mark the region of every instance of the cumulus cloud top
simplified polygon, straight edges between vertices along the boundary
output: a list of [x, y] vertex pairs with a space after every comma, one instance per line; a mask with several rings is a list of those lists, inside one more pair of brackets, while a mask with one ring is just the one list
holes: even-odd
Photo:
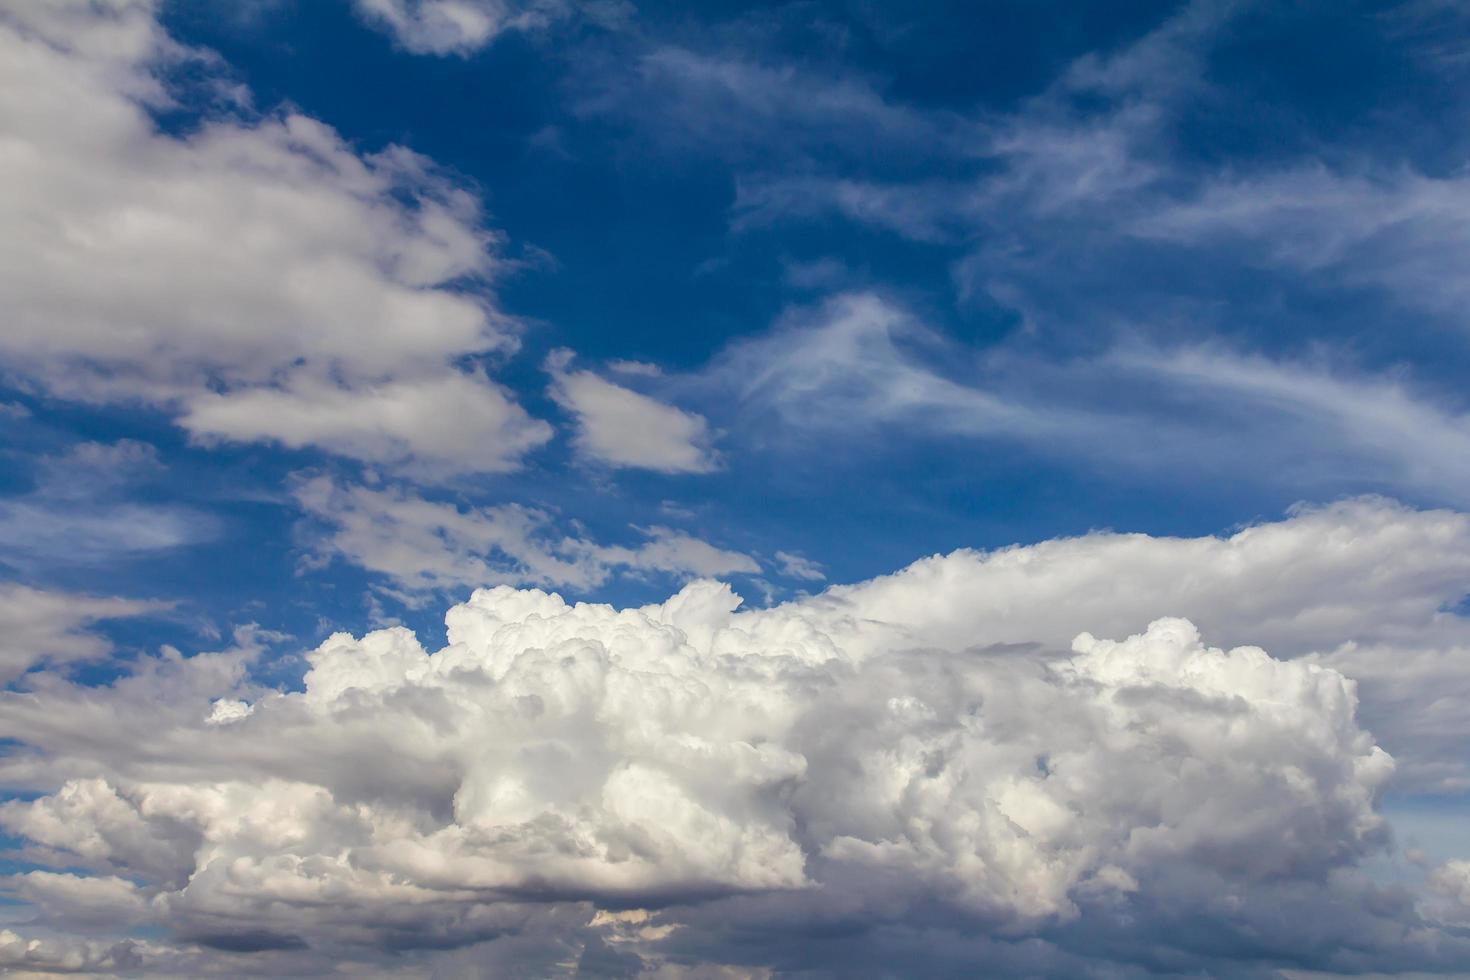
[[[1160, 620], [1124, 640], [1078, 637], [1071, 655], [896, 646], [856, 619], [833, 631], [822, 611], [799, 604], [745, 613], [727, 586], [702, 580], [660, 604], [633, 609], [567, 603], [552, 593], [497, 586], [448, 611], [448, 645], [431, 654], [404, 628], [332, 637], [311, 653], [302, 691], [266, 692], [245, 681], [245, 651], [152, 661], [102, 693], [55, 682], [34, 695], [5, 695], [0, 734], [33, 747], [0, 769], [9, 783], [58, 781], [34, 799], [0, 805], [0, 827], [27, 841], [31, 860], [57, 866], [16, 880], [41, 913], [113, 925], [165, 924], [179, 941], [226, 949], [340, 949], [360, 958], [387, 946], [471, 943], [568, 910], [589, 930], [595, 908], [644, 908], [658, 926], [630, 948], [650, 966], [700, 901], [741, 899], [748, 916], [768, 915], [792, 895], [808, 896], [783, 914], [812, 915], [835, 900], [885, 908], [902, 919], [935, 902], [945, 915], [1023, 933], [1075, 918], [1083, 905], [1158, 898], [1174, 887], [1156, 869], [1182, 866], [1241, 890], [1329, 874], [1377, 848], [1384, 832], [1372, 805], [1393, 764], [1356, 723], [1353, 683], [1315, 664], [1279, 661], [1257, 648], [1211, 649], [1186, 620]], [[129, 703], [150, 703], [148, 752], [128, 750]]]
[[1470, 515], [1448, 510], [1418, 511], [1371, 496], [1318, 507], [1299, 507], [1288, 520], [1251, 525], [1223, 536], [1169, 537], [1101, 531], [986, 552], [966, 549], [917, 561], [899, 572], [856, 585], [835, 587], [816, 601], [834, 617], [859, 614], [903, 627], [914, 642], [953, 646], [982, 630], [995, 642], [1065, 644], [1077, 633], [1090, 629], [1117, 636], [1139, 630], [1163, 608], [1192, 618], [1208, 633], [1225, 632], [1230, 642], [1258, 642], [1285, 656], [1328, 651], [1345, 639], [1382, 640], [1418, 633], [1430, 622], [1458, 622], [1443, 611], [1466, 595], [1470, 567]]

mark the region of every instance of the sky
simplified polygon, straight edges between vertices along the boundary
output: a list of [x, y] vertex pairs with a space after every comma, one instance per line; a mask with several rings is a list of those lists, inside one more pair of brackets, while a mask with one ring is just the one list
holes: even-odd
[[1470, 132], [1470, 10], [1453, 0], [1255, 2], [460, 0], [0, 0], [0, 969], [10, 975], [726, 978], [1470, 976]]

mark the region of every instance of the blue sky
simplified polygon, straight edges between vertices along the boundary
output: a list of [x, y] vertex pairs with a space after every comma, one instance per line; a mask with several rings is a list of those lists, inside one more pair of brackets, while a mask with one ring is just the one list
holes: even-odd
[[[1340, 956], [1329, 936], [1210, 935], [1199, 870], [1095, 866], [1009, 916], [904, 878], [884, 914], [851, 927], [872, 942], [795, 957], [787, 939], [739, 955], [695, 893], [745, 894], [746, 877], [644, 882], [617, 901], [675, 923], [680, 941], [633, 936], [628, 920], [558, 932], [555, 901], [535, 951], [449, 928], [447, 966], [414, 959], [405, 970], [548, 969], [578, 948], [586, 972], [647, 967], [831, 972], [915, 955], [890, 932], [932, 913], [938, 972], [1002, 962], [1019, 974], [1178, 972], [1469, 970], [1470, 872], [1442, 828], [1465, 808], [1470, 574], [1462, 557], [1470, 505], [1469, 178], [1465, 172], [1470, 23], [1459, 3], [1385, 3], [679, 3], [547, 0], [68, 0], [0, 3], [8, 155], [0, 156], [0, 293], [9, 297], [0, 353], [0, 619], [14, 638], [0, 649], [9, 706], [88, 695], [122, 710], [170, 656], [240, 664], [205, 703], [254, 706], [337, 688], [330, 636], [405, 626], [433, 652], [475, 588], [507, 585], [625, 609], [664, 602], [694, 581], [722, 580], [745, 599], [744, 637], [791, 616], [862, 665], [857, 650], [1025, 648], [1050, 665], [1078, 634], [1195, 650], [1150, 620], [1186, 616], [1210, 646], [1260, 645], [1290, 670], [1325, 667], [1356, 683], [1357, 712], [1321, 724], [1370, 731], [1396, 768], [1326, 794], [1390, 816], [1377, 838], [1359, 821], [1333, 858], [1283, 854], [1302, 879], [1246, 908], [1363, 916], [1436, 940], [1400, 962], [1386, 940]], [[38, 907], [45, 936], [156, 936], [180, 975], [278, 928], [263, 916], [233, 940], [198, 922], [173, 929], [68, 906], [27, 874], [117, 875], [125, 857], [66, 856], [11, 808], [16, 923]], [[89, 757], [61, 735], [28, 743], [0, 773], [17, 800], [62, 792], [37, 760], [68, 779], [103, 778], [128, 800], [194, 764]], [[1181, 949], [1137, 955], [1105, 939], [1099, 880], [1130, 898], [1141, 933], [1180, 931]], [[389, 943], [322, 928], [299, 945], [376, 970]], [[245, 971], [318, 968], [294, 943], [263, 942]], [[709, 621], [663, 616], [714, 657], [722, 608]], [[156, 909], [184, 899], [134, 866], [130, 886]], [[601, 909], [618, 904], [574, 876], [552, 888]], [[1232, 659], [1218, 695], [1252, 699], [1259, 690]], [[800, 841], [808, 878], [840, 848]], [[851, 623], [881, 624], [883, 641], [844, 633]], [[796, 931], [839, 913], [816, 902]], [[751, 929], [779, 913], [750, 899]], [[483, 791], [465, 774], [454, 807]], [[1303, 719], [1337, 695], [1304, 696]], [[1400, 890], [1355, 900], [1335, 888]]]
[[[497, 308], [515, 321], [521, 349], [493, 367], [535, 416], [557, 420], [540, 365], [550, 350], [569, 347], [591, 368], [625, 358], [659, 366], [665, 377], [633, 381], [712, 420], [724, 463], [702, 478], [570, 466], [565, 436], [536, 448], [516, 475], [471, 474], [433, 491], [462, 504], [532, 501], [625, 537], [626, 524], [658, 524], [660, 503], [698, 509], [703, 536], [741, 550], [802, 550], [840, 581], [872, 576], [925, 553], [1036, 540], [1098, 527], [1197, 534], [1276, 515], [1293, 502], [1375, 490], [1423, 504], [1459, 503], [1450, 445], [1383, 447], [1338, 419], [1358, 388], [1403, 400], [1454, 436], [1466, 363], [1453, 284], [1423, 285], [1454, 226], [1436, 200], [1456, 194], [1455, 75], [1451, 8], [1257, 9], [1142, 9], [1118, 22], [1100, 8], [1049, 12], [1027, 5], [927, 7], [915, 12], [776, 5], [724, 10], [613, 8], [502, 36], [474, 54], [417, 57], [340, 4], [256, 4], [226, 15], [209, 2], [166, 5], [161, 19], [179, 40], [220, 53], [219, 76], [252, 92], [254, 115], [296, 110], [327, 123], [361, 153], [407, 145], [482, 199], [506, 267], [494, 284]], [[10, 399], [35, 411], [32, 421], [11, 426], [17, 489], [31, 479], [38, 448], [123, 437], [159, 445], [172, 476], [147, 490], [158, 507], [206, 504], [224, 528], [166, 563], [193, 578], [248, 540], [273, 552], [213, 595], [183, 595], [151, 571], [46, 569], [72, 585], [116, 590], [119, 574], [227, 617], [230, 601], [291, 579], [293, 508], [264, 506], [291, 472], [344, 465], [330, 454], [233, 445], [196, 451], [161, 414], [116, 404], [96, 413], [17, 384]], [[730, 347], [777, 334], [783, 321], [821, 320], [823, 303], [844, 294], [872, 294], [913, 320], [898, 346], [915, 370], [1090, 419], [1099, 429], [1070, 446], [1071, 417], [1040, 434], [977, 425], [926, 405], [882, 418], [881, 391], [815, 392], [798, 426], [717, 382]], [[1332, 380], [1323, 406], [1282, 404], [1241, 377], [1216, 388], [1165, 372], [1123, 372], [1110, 357], [1166, 361], [1204, 346], [1213, 360]], [[649, 599], [668, 583], [611, 582], [606, 597]], [[211, 107], [183, 103], [163, 121], [185, 132]], [[1167, 446], [1151, 447], [1160, 419], [1179, 426]], [[846, 407], [873, 419], [826, 418]]]

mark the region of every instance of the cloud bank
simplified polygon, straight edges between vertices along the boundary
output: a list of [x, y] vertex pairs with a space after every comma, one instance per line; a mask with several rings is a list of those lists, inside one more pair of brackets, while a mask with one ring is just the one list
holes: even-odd
[[[1264, 963], [1436, 965], [1459, 948], [1406, 900], [1372, 886], [1353, 869], [1389, 844], [1375, 805], [1396, 764], [1358, 719], [1358, 687], [1315, 652], [1352, 640], [1410, 643], [1462, 625], [1434, 597], [1465, 589], [1466, 518], [1362, 500], [1214, 539], [1098, 535], [1003, 551], [933, 557], [891, 577], [745, 613], [727, 586], [700, 580], [660, 604], [622, 610], [504, 586], [481, 590], [446, 614], [447, 645], [431, 653], [405, 628], [333, 636], [311, 653], [300, 690], [264, 690], [249, 679], [253, 649], [147, 658], [109, 688], [85, 688], [48, 673], [0, 697], [0, 735], [25, 744], [0, 764], [0, 779], [35, 796], [2, 805], [0, 822], [36, 869], [13, 876], [10, 887], [38, 912], [36, 928], [92, 932], [52, 951], [94, 970], [185, 973], [208, 961], [246, 972], [308, 971], [338, 960], [369, 971], [424, 964], [448, 947], [482, 967], [507, 950], [546, 975], [690, 971], [695, 966], [795, 970], [837, 930], [846, 952], [820, 954], [817, 969], [912, 969], [916, 936], [933, 934], [925, 969], [973, 961], [989, 943], [995, 968], [1068, 975], [1080, 956], [1134, 970], [1144, 943], [1161, 962], [1205, 970], [1228, 938]], [[1216, 637], [1269, 639], [1288, 660], [1254, 646], [1212, 647], [1186, 618], [1153, 618], [1158, 610], [1189, 612]], [[12, 968], [51, 953], [20, 938], [0, 943]], [[1311, 939], [1279, 936], [1263, 909], [1302, 917]], [[1353, 589], [1354, 576], [1376, 567], [1372, 590]], [[127, 939], [135, 929], [164, 930], [167, 940]]]

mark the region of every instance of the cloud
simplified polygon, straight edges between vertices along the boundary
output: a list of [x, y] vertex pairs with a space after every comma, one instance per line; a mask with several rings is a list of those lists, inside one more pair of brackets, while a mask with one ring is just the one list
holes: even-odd
[[1415, 510], [1372, 496], [1316, 507], [1300, 506], [1284, 521], [1249, 525], [1227, 535], [1188, 538], [1105, 531], [988, 551], [962, 550], [918, 561], [899, 572], [852, 586], [837, 586], [802, 604], [839, 620], [855, 614], [903, 627], [908, 643], [952, 648], [982, 630], [989, 642], [1063, 644], [1091, 624], [1102, 634], [1123, 635], [1141, 630], [1162, 606], [1199, 624], [1202, 630], [1230, 644], [1258, 642], [1282, 656], [1296, 657], [1347, 639], [1381, 641], [1408, 637], [1437, 622], [1461, 623], [1464, 618], [1443, 612], [1470, 592], [1470, 516], [1453, 510]]
[[176, 135], [159, 130], [149, 110], [187, 108], [174, 102], [159, 77], [185, 59], [212, 78], [219, 70], [210, 55], [181, 49], [160, 28], [151, 2], [66, 3], [7, 3], [0, 21], [0, 112], [12, 147], [0, 163], [0, 219], [12, 230], [0, 259], [0, 286], [9, 300], [0, 357], [12, 377], [59, 397], [107, 405], [143, 403], [166, 411], [196, 438], [276, 442], [434, 472], [503, 470], [551, 435], [482, 374], [461, 362], [515, 348], [513, 327], [486, 291], [501, 266], [495, 233], [484, 228], [475, 198], [436, 171], [429, 161], [397, 146], [364, 155], [327, 126], [298, 112], [282, 111], [256, 119], [216, 113]]
[[[1242, 274], [1294, 296], [1312, 290], [1379, 291], [1403, 309], [1464, 327], [1467, 183], [1445, 162], [1464, 156], [1448, 126], [1433, 143], [1399, 138], [1381, 116], [1352, 127], [1333, 116], [1332, 134], [1309, 132], [1319, 106], [1293, 106], [1287, 98], [1241, 130], [1258, 133], [1239, 147], [1231, 137], [1201, 135], [1205, 124], [1227, 129], [1260, 107], [1259, 82], [1224, 82], [1242, 37], [1302, 43], [1299, 19], [1251, 2], [1189, 2], [1131, 42], [1078, 57], [1041, 90], [1000, 112], [977, 106], [949, 129], [963, 139], [924, 141], [936, 156], [922, 168], [882, 167], [860, 157], [786, 165], [739, 161], [731, 223], [736, 232], [756, 232], [785, 223], [836, 218], [965, 252], [954, 268], [957, 288], [968, 302], [1012, 309], [1032, 327], [1083, 345], [1099, 328], [1119, 319], [1167, 331], [1180, 313], [1199, 321], [1220, 304], [1249, 309], [1254, 297], [1240, 295]], [[1380, 58], [1426, 71], [1459, 42], [1448, 4], [1397, 4], [1361, 27]], [[1447, 90], [1438, 109], [1405, 106], [1404, 117], [1431, 129], [1455, 103]], [[872, 95], [889, 113], [922, 115], [918, 109]], [[1457, 84], [1453, 75], [1426, 80], [1416, 91]], [[1300, 312], [1262, 303], [1262, 313], [1274, 318]], [[1307, 332], [1323, 329], [1300, 314], [1292, 325]], [[1249, 145], [1262, 137], [1272, 142], [1269, 153]], [[1158, 277], [1161, 261], [1175, 272]]]
[[1400, 764], [1400, 783], [1408, 789], [1459, 792], [1470, 786], [1470, 773], [1460, 748], [1470, 735], [1455, 697], [1470, 681], [1462, 659], [1470, 644], [1470, 619], [1453, 612], [1470, 592], [1470, 517], [1455, 511], [1412, 511], [1380, 499], [1366, 498], [1299, 510], [1285, 522], [1250, 526], [1225, 537], [1167, 538], [1105, 532], [988, 552], [961, 551], [920, 561], [894, 575], [853, 586], [837, 586], [802, 605], [833, 624], [856, 616], [889, 625], [891, 643], [954, 648], [981, 631], [991, 643], [1059, 645], [1086, 628], [1107, 636], [1140, 631], [1162, 608], [1188, 618], [1223, 643], [1260, 643], [1281, 657], [1302, 657], [1341, 670], [1363, 686], [1365, 719]]
[[1220, 344], [1156, 345], [1134, 335], [1087, 354], [1058, 359], [1020, 342], [983, 348], [966, 348], [929, 327], [897, 301], [874, 291], [840, 293], [812, 306], [789, 309], [766, 335], [735, 341], [692, 378], [691, 387], [727, 394], [741, 417], [731, 430], [844, 439], [871, 449], [882, 435], [903, 446], [918, 438], [984, 440], [1101, 471], [1116, 479], [1177, 479], [1186, 460], [1190, 476], [1212, 473], [1314, 495], [1348, 487], [1401, 493], [1460, 506], [1470, 501], [1470, 418], [1451, 401], [1420, 389], [1407, 374], [1379, 375], [1345, 365], [1244, 354]]
[[[857, 117], [870, 122], [872, 133], [834, 128], [845, 115], [829, 111], [827, 139], [845, 147], [838, 166], [805, 160], [798, 166], [774, 166], [768, 157], [753, 162], [738, 178], [731, 225], [736, 232], [835, 216], [923, 243], [957, 245], [979, 250], [971, 267], [959, 269], [962, 289], [999, 258], [1013, 260], [1035, 245], [1036, 227], [1053, 221], [1106, 218], [1109, 208], [1128, 208], [1171, 176], [1162, 156], [1170, 110], [1206, 90], [1203, 56], [1213, 35], [1242, 4], [1190, 2], [1150, 32], [1106, 56], [1091, 52], [1075, 60], [1048, 86], [1003, 113], [977, 106], [967, 114], [935, 113], [886, 96], [859, 78], [847, 76], [826, 82], [831, 91], [862, 92], [843, 103], [865, 108]], [[931, 165], [917, 171], [873, 165], [867, 152], [870, 142], [896, 136], [901, 145], [924, 145]], [[815, 112], [812, 99], [796, 99], [788, 113]], [[745, 115], [760, 119], [752, 106]]]
[[53, 670], [67, 664], [102, 659], [114, 649], [109, 641], [88, 628], [99, 621], [137, 617], [168, 609], [170, 604], [110, 597], [97, 597], [37, 589], [15, 583], [0, 583], [0, 684], [8, 684], [38, 665], [44, 665]]
[[777, 551], [775, 556], [779, 566], [779, 573], [788, 577], [812, 581], [821, 581], [826, 578], [821, 566], [817, 563], [798, 554], [784, 551]]
[[[131, 674], [100, 690], [49, 678], [28, 695], [1, 695], [0, 735], [23, 744], [0, 764], [0, 779], [33, 795], [0, 806], [0, 822], [34, 867], [11, 885], [55, 930], [148, 928], [169, 957], [201, 950], [235, 972], [279, 972], [322, 963], [425, 965], [435, 949], [540, 950], [536, 955], [647, 970], [696, 964], [800, 970], [805, 948], [887, 970], [994, 963], [1001, 972], [1065, 975], [1079, 958], [1125, 973], [1144, 956], [1191, 972], [1220, 973], [1220, 951], [1248, 943], [1261, 967], [1396, 969], [1469, 963], [1464, 945], [1352, 870], [1388, 843], [1375, 803], [1395, 766], [1357, 718], [1358, 690], [1331, 659], [1358, 641], [1409, 644], [1464, 626], [1443, 604], [1470, 581], [1467, 517], [1358, 500], [1217, 538], [1179, 539], [1107, 534], [927, 559], [892, 576], [745, 613], [727, 586], [696, 581], [662, 604], [624, 610], [501, 585], [447, 612], [448, 645], [432, 654], [405, 628], [331, 637], [312, 653], [301, 690], [276, 692], [249, 681], [249, 651], [143, 658]], [[1276, 643], [1285, 660], [1254, 646], [1210, 647], [1191, 622], [1159, 612], [1187, 613], [1223, 639]], [[1288, 909], [1295, 931], [1272, 926], [1263, 909]], [[836, 929], [845, 952], [824, 945]]]
[[1274, 440], [1297, 447], [1290, 452], [1300, 460], [1311, 458], [1313, 446], [1319, 447], [1316, 455], [1354, 461], [1337, 463], [1340, 478], [1363, 472], [1365, 463], [1386, 484], [1412, 488], [1442, 500], [1466, 503], [1462, 488], [1470, 485], [1470, 415], [1431, 399], [1400, 379], [1335, 373], [1324, 367], [1199, 348], [1160, 352], [1120, 350], [1108, 360], [1122, 368], [1142, 368], [1159, 385], [1215, 392], [1234, 413], [1257, 415], [1275, 428]]
[[711, 363], [708, 372], [715, 384], [734, 390], [743, 403], [797, 428], [860, 431], [875, 424], [916, 424], [932, 430], [968, 433], [1042, 431], [1053, 423], [1027, 407], [940, 374], [923, 355], [947, 349], [946, 341], [897, 304], [869, 291], [833, 295], [815, 307], [789, 311], [768, 335], [735, 342]]
[[[919, 145], [936, 154], [965, 154], [973, 142], [970, 123], [957, 114], [904, 106], [885, 96], [883, 80], [860, 76], [830, 65], [785, 63], [768, 57], [779, 46], [756, 15], [726, 26], [722, 44], [699, 46], [647, 41], [581, 65], [580, 98], [574, 107], [582, 116], [628, 122], [638, 129], [642, 149], [650, 138], [660, 151], [712, 153], [758, 168], [821, 159], [867, 160], [903, 156]], [[817, 22], [807, 50], [817, 52], [832, 41]]]
[[551, 426], [528, 417], [505, 389], [476, 373], [451, 372], [436, 378], [388, 381], [352, 391], [326, 381], [303, 379], [286, 389], [256, 388], [233, 394], [199, 396], [180, 421], [203, 440], [257, 441], [270, 439], [290, 448], [315, 446], [365, 461], [392, 464], [414, 459], [417, 474], [502, 471], [517, 468], [521, 457], [550, 438]]
[[1156, 209], [1135, 219], [1128, 230], [1142, 237], [1191, 246], [1245, 245], [1249, 260], [1264, 267], [1282, 268], [1350, 287], [1384, 289], [1404, 306], [1446, 316], [1462, 328], [1470, 326], [1462, 314], [1470, 294], [1470, 278], [1463, 273], [1470, 250], [1470, 181], [1461, 176], [1431, 177], [1402, 166], [1383, 173], [1343, 173], [1319, 162], [1244, 176], [1221, 176], [1207, 182], [1195, 196]]
[[63, 565], [100, 565], [193, 544], [212, 538], [217, 528], [214, 519], [185, 507], [138, 503], [126, 498], [134, 486], [164, 471], [154, 446], [129, 440], [112, 443], [80, 442], [63, 453], [36, 461], [36, 486], [28, 493], [0, 500], [0, 562], [25, 569]]
[[865, 180], [816, 176], [758, 176], [738, 179], [731, 223], [733, 231], [742, 232], [804, 218], [812, 219], [834, 214], [853, 222], [897, 233], [911, 240], [928, 243], [951, 243], [963, 238], [974, 219], [972, 204], [964, 203], [968, 190], [951, 182], [933, 181], [921, 184], [894, 184]]
[[[0, 823], [58, 861], [89, 867], [104, 880], [91, 889], [67, 881], [68, 908], [99, 918], [155, 909], [155, 920], [224, 949], [303, 946], [311, 941], [376, 943], [370, 923], [437, 923], [451, 942], [480, 938], [468, 904], [584, 901], [672, 909], [701, 894], [771, 895], [845, 893], [903, 904], [925, 891], [953, 914], [1013, 930], [1075, 917], [1090, 902], [1128, 900], [1163, 858], [1203, 869], [1243, 887], [1278, 876], [1316, 875], [1371, 851], [1381, 831], [1370, 802], [1391, 764], [1353, 724], [1351, 690], [1338, 675], [1274, 661], [1258, 650], [1207, 650], [1184, 621], [1167, 620], [1120, 644], [1080, 638], [1075, 656], [1050, 669], [1012, 659], [891, 652], [856, 661], [822, 635], [769, 648], [776, 635], [803, 627], [799, 616], [731, 621], [729, 592], [697, 584], [660, 607], [621, 612], [500, 588], [450, 612], [450, 647], [430, 658], [404, 630], [332, 639], [314, 654], [302, 694], [261, 696], [248, 719], [208, 730], [173, 706], [168, 723], [192, 728], [190, 739], [310, 746], [323, 783], [241, 772], [212, 781], [134, 781], [121, 774], [67, 781], [57, 792], [0, 808]], [[437, 804], [383, 778], [402, 763], [449, 777]], [[369, 732], [397, 732], [396, 759], [369, 775], [352, 764]], [[134, 902], [111, 869], [127, 869], [147, 899]], [[1020, 723], [1025, 716], [1071, 719], [1044, 732]], [[1289, 795], [1277, 788], [1292, 770], [1312, 773]], [[354, 926], [322, 910], [350, 907]], [[1004, 690], [1015, 706], [983, 708]]]
[[708, 473], [719, 467], [718, 457], [709, 445], [712, 439], [705, 417], [679, 409], [609, 381], [592, 372], [567, 370], [564, 363], [569, 354], [562, 351], [549, 365], [553, 380], [551, 394], [558, 404], [576, 416], [578, 427], [573, 443], [581, 456], [616, 467], [641, 468], [667, 473]]
[[656, 364], [643, 361], [623, 359], [615, 359], [607, 363], [607, 368], [615, 373], [633, 377], [642, 377], [655, 378], [661, 376], [663, 370]]
[[451, 55], [466, 56], [486, 46], [507, 31], [539, 28], [570, 14], [570, 5], [559, 0], [387, 0], [353, 0], [358, 13], [367, 23], [392, 35], [403, 48], [415, 54]]
[[1437, 867], [1430, 873], [1429, 882], [1431, 890], [1447, 900], [1444, 906], [1438, 912], [1453, 922], [1470, 920], [1470, 860], [1455, 859], [1444, 863]]
[[25, 937], [8, 929], [0, 929], [0, 966], [18, 976], [41, 976], [59, 974], [96, 974], [102, 970], [117, 976], [117, 971], [134, 971], [144, 967], [160, 965], [160, 960], [178, 962], [178, 956], [149, 956], [156, 948], [153, 944], [131, 941], [107, 943], [55, 938], [35, 939]]
[[614, 571], [656, 571], [682, 577], [757, 573], [760, 566], [743, 554], [725, 550], [681, 532], [658, 526], [643, 529], [645, 540], [635, 547], [603, 545], [558, 530], [552, 514], [517, 504], [463, 509], [450, 502], [430, 500], [404, 488], [340, 485], [323, 476], [301, 482], [294, 491], [297, 502], [326, 529], [314, 546], [318, 558], [347, 561], [383, 577], [414, 600], [414, 595], [500, 583], [567, 587], [582, 593], [606, 581]]

